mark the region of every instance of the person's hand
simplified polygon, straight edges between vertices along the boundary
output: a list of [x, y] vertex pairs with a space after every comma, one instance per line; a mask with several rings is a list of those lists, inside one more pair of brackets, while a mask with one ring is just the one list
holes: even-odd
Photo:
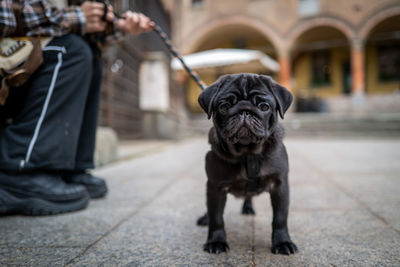
[[113, 9], [111, 5], [108, 6], [108, 11], [106, 17], [106, 21], [103, 21], [102, 19], [104, 15], [104, 4], [98, 2], [86, 1], [81, 5], [81, 8], [85, 16], [86, 20], [86, 26], [84, 30], [85, 33], [101, 32], [105, 30], [107, 25], [107, 21], [112, 22], [114, 18], [114, 16]]
[[139, 34], [143, 32], [147, 32], [151, 30], [154, 26], [154, 23], [146, 16], [142, 14], [130, 11], [128, 11], [124, 14], [123, 18], [118, 20], [117, 23], [118, 28], [123, 32], [135, 35]]

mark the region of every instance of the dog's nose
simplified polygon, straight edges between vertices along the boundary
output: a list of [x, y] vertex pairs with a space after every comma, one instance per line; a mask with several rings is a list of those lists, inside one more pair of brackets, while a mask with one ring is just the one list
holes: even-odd
[[250, 112], [247, 110], [242, 110], [241, 112], [240, 110], [240, 115], [244, 117], [246, 117], [250, 115]]

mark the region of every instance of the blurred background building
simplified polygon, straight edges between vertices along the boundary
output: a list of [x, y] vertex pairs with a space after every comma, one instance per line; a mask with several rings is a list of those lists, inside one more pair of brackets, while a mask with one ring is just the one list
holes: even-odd
[[[174, 44], [183, 55], [219, 48], [247, 49], [260, 51], [276, 62], [279, 68], [274, 70], [250, 64], [242, 68], [209, 67], [197, 70], [206, 83], [212, 83], [219, 75], [232, 72], [252, 72], [269, 74], [292, 91], [297, 99], [290, 112], [325, 112], [329, 114], [354, 114], [391, 113], [400, 112], [400, 0], [394, 0], [234, 0], [165, 0], [161, 1], [129, 0], [118, 0], [116, 6], [117, 11], [131, 9], [143, 12], [157, 22], [172, 38]], [[170, 67], [171, 57], [158, 37], [153, 32], [139, 36], [127, 38], [119, 45], [111, 48], [105, 54], [105, 71], [101, 117], [101, 124], [114, 128], [122, 139], [144, 137], [175, 137], [193, 126], [193, 117], [202, 112], [197, 103], [197, 98], [200, 90], [183, 71], [173, 71]], [[162, 104], [146, 108], [140, 103], [153, 98]], [[160, 95], [156, 90], [150, 90], [152, 95], [145, 96], [147, 88], [140, 89], [140, 83], [159, 88]], [[161, 84], [151, 83], [166, 74], [168, 81]]]
[[[348, 0], [344, 1], [316, 0], [239, 0], [235, 1], [223, 0], [190, 0], [172, 1], [173, 35], [174, 41], [184, 53], [189, 53], [216, 48], [240, 48], [260, 50], [280, 63], [280, 71], [274, 75], [280, 82], [288, 87], [298, 97], [308, 98], [314, 96], [327, 100], [328, 106], [319, 107], [331, 111], [340, 111], [351, 108], [351, 104], [369, 105], [372, 96], [385, 96], [389, 97], [400, 89], [400, 1], [396, 0], [377, 1], [371, 0]], [[298, 109], [308, 109], [299, 104]], [[352, 102], [350, 95], [358, 99]], [[215, 80], [215, 76], [210, 77], [210, 81]], [[380, 109], [390, 108], [385, 105]], [[398, 101], [395, 106], [400, 109]]]

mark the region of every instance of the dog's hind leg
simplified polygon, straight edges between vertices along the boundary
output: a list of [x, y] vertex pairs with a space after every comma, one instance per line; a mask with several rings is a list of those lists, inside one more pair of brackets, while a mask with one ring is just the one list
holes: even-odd
[[245, 197], [245, 199], [242, 208], [242, 214], [245, 215], [255, 215], [255, 211], [253, 207], [252, 198], [253, 197]]
[[207, 211], [204, 215], [198, 218], [196, 224], [199, 226], [207, 226], [208, 224], [208, 215]]

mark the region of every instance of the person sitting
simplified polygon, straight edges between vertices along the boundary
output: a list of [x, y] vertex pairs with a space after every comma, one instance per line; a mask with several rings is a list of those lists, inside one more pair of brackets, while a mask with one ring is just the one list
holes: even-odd
[[[99, 54], [98, 36], [103, 43], [110, 37], [120, 33], [135, 34], [150, 31], [153, 25], [149, 18], [141, 14], [128, 11], [120, 18], [115, 17], [111, 4], [106, 10], [103, 3], [86, 1], [79, 5], [57, 8], [45, 0], [34, 0], [23, 1], [1, 0], [0, 5], [0, 38], [15, 36], [18, 29], [23, 31], [22, 36], [31, 36], [50, 37], [51, 41], [43, 48], [43, 62], [26, 83], [19, 87], [11, 88], [5, 105], [0, 108], [0, 118], [7, 122], [1, 136], [0, 145], [0, 214], [48, 215], [69, 212], [85, 208], [90, 198], [104, 197], [108, 187], [103, 179], [93, 176], [88, 170], [94, 167], [93, 161], [101, 85], [102, 67]], [[19, 16], [15, 11], [16, 4], [21, 12]]]

